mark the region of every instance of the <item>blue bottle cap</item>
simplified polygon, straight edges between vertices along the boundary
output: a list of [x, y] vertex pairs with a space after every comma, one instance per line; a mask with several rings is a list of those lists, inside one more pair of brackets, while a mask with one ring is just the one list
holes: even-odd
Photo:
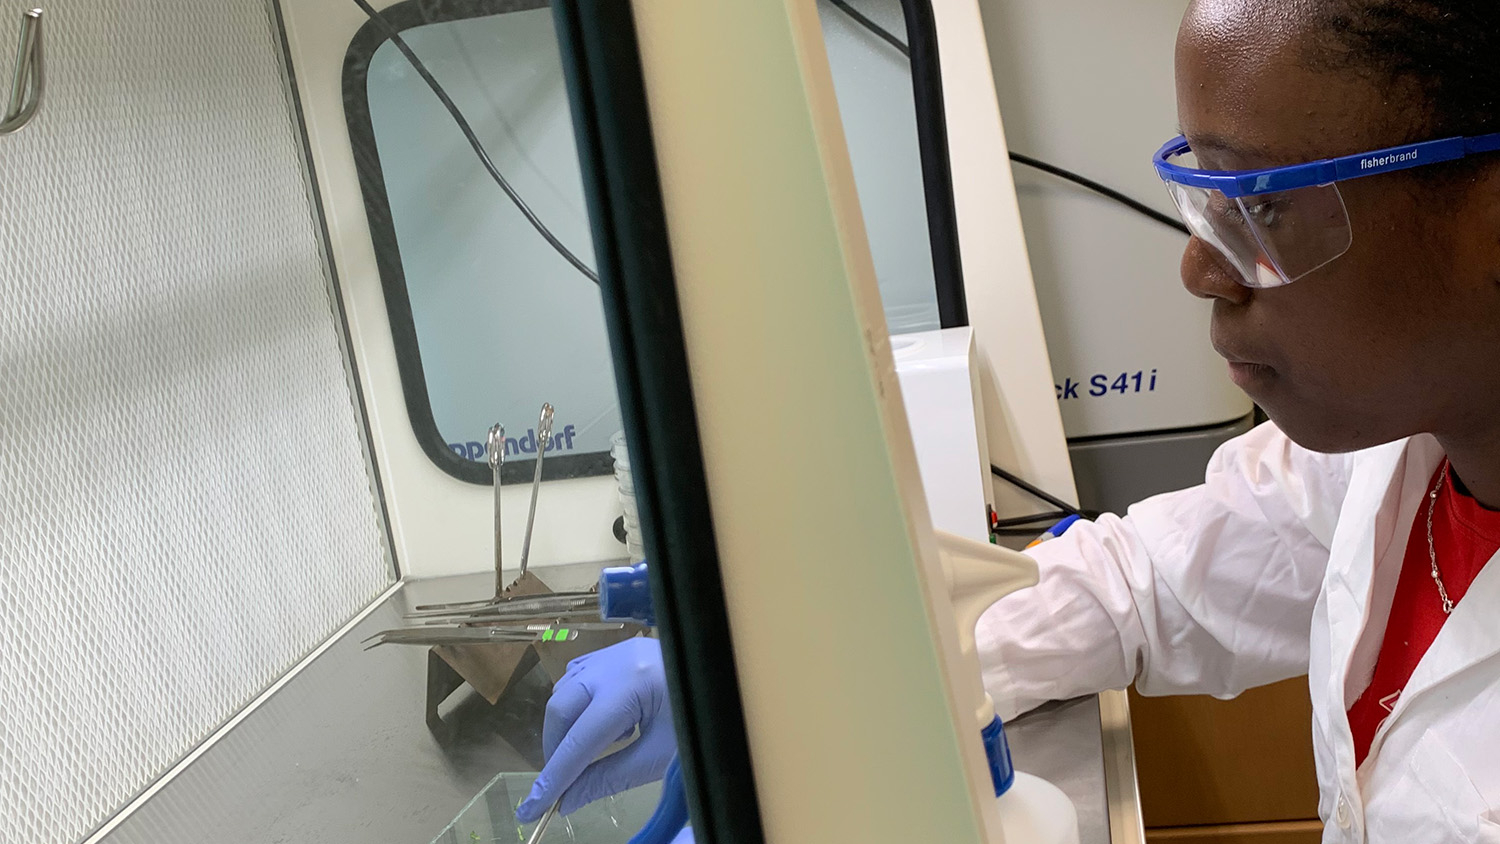
[[981, 732], [997, 797], [1004, 795], [1014, 784], [1015, 772], [1010, 751], [1002, 722], [997, 716], [992, 723]]
[[632, 567], [605, 568], [600, 574], [599, 587], [601, 620], [608, 622], [633, 622], [655, 627], [656, 622], [647, 575], [647, 564], [643, 562]]

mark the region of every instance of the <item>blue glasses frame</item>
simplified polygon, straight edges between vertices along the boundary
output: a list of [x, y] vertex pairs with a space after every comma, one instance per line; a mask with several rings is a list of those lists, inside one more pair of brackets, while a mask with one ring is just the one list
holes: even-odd
[[1457, 137], [1394, 147], [1370, 152], [1281, 167], [1252, 170], [1230, 171], [1199, 170], [1172, 163], [1169, 159], [1190, 151], [1191, 147], [1185, 136], [1180, 135], [1167, 143], [1153, 156], [1153, 163], [1158, 174], [1164, 181], [1219, 191], [1227, 197], [1236, 198], [1316, 186], [1461, 159], [1471, 155], [1500, 151], [1500, 133], [1469, 137]]

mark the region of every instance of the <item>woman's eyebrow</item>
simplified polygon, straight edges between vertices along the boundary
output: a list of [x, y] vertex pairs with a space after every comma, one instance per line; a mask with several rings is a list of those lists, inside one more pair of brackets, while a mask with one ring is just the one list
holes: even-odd
[[1194, 149], [1210, 150], [1238, 155], [1250, 155], [1256, 153], [1251, 148], [1226, 136], [1212, 133], [1194, 133], [1190, 138], [1191, 144]]
[[1209, 132], [1205, 133], [1183, 134], [1189, 139], [1190, 145], [1195, 152], [1215, 154], [1239, 162], [1241, 167], [1273, 166], [1290, 161], [1295, 162], [1301, 160], [1298, 156], [1276, 155], [1262, 145], [1254, 145], [1242, 142], [1225, 135]]

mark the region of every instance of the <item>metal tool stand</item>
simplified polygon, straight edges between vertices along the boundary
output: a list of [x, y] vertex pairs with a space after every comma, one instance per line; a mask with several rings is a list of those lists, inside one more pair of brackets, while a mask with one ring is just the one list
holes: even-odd
[[[428, 727], [441, 743], [452, 734], [454, 726], [443, 721], [439, 714], [439, 706], [467, 683], [492, 706], [496, 705], [507, 690], [528, 673], [541, 658], [537, 645], [530, 643], [504, 643], [476, 645], [439, 645], [429, 650], [426, 713]], [[541, 581], [533, 576], [531, 584], [518, 583], [507, 591], [510, 597], [535, 594], [550, 594], [551, 590]], [[571, 652], [576, 649], [576, 641], [557, 645]], [[555, 680], [562, 675], [549, 669], [548, 674]]]
[[[456, 727], [439, 716], [439, 706], [467, 683], [494, 708], [505, 694], [539, 663], [554, 683], [574, 658], [633, 636], [637, 631], [628, 629], [616, 632], [596, 631], [567, 642], [539, 642], [435, 646], [429, 651], [426, 714], [427, 727], [442, 744], [453, 737]], [[530, 548], [542, 477], [543, 462], [550, 445], [555, 409], [549, 404], [543, 404], [537, 427], [538, 450], [521, 559], [520, 576], [507, 586], [504, 581], [501, 547], [501, 469], [504, 458], [504, 428], [498, 424], [492, 429], [488, 447], [494, 485], [496, 594], [493, 601], [476, 604], [502, 604], [513, 599], [553, 594], [554, 590], [528, 569]]]
[[[458, 734], [458, 725], [453, 719], [445, 720], [440, 713], [440, 706], [467, 683], [464, 677], [437, 653], [437, 648], [429, 649], [427, 663], [427, 689], [425, 711], [425, 721], [429, 731], [440, 745], [449, 745]], [[532, 652], [517, 665], [516, 676], [523, 677], [536, 665], [538, 660]], [[499, 706], [498, 702], [485, 701], [492, 708]]]
[[[617, 631], [592, 631], [570, 641], [435, 646], [429, 650], [427, 677], [426, 724], [439, 743], [446, 743], [454, 736], [457, 725], [439, 715], [440, 706], [467, 683], [493, 708], [507, 693], [539, 664], [553, 682], [561, 677], [570, 661], [582, 655], [638, 635], [640, 627], [627, 626]], [[512, 597], [552, 593], [549, 587], [534, 575], [530, 575], [512, 587]], [[523, 586], [529, 590], [523, 593], [516, 588]]]

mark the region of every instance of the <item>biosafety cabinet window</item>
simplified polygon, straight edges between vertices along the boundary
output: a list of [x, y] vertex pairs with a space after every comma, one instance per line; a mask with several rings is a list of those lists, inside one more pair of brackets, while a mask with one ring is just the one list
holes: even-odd
[[[343, 75], [344, 106], [413, 431], [428, 456], [449, 474], [476, 483], [490, 482], [485, 443], [492, 424], [506, 429], [504, 483], [531, 481], [537, 449], [538, 412], [544, 402], [555, 407], [552, 439], [542, 467], [545, 480], [611, 474], [611, 441], [622, 427], [568, 96], [548, 0], [409, 0], [387, 7], [360, 29], [347, 50]], [[890, 330], [900, 334], [965, 324], [933, 36], [907, 24], [931, 19], [926, 0], [822, 0], [818, 6]], [[912, 63], [912, 35], [922, 63]]]
[[531, 481], [539, 410], [544, 401], [555, 407], [554, 435], [543, 466], [546, 479], [610, 473], [610, 439], [622, 426], [598, 286], [591, 276], [594, 258], [569, 107], [550, 9], [544, 0], [487, 0], [483, 2], [399, 3], [381, 12], [455, 106], [518, 203], [496, 182], [440, 98], [381, 26], [372, 21], [362, 28], [347, 52], [344, 74], [345, 107], [396, 345], [401, 378], [414, 431], [429, 455], [450, 473], [479, 483], [490, 479], [484, 453], [488, 430], [498, 421], [506, 426], [505, 482]]

